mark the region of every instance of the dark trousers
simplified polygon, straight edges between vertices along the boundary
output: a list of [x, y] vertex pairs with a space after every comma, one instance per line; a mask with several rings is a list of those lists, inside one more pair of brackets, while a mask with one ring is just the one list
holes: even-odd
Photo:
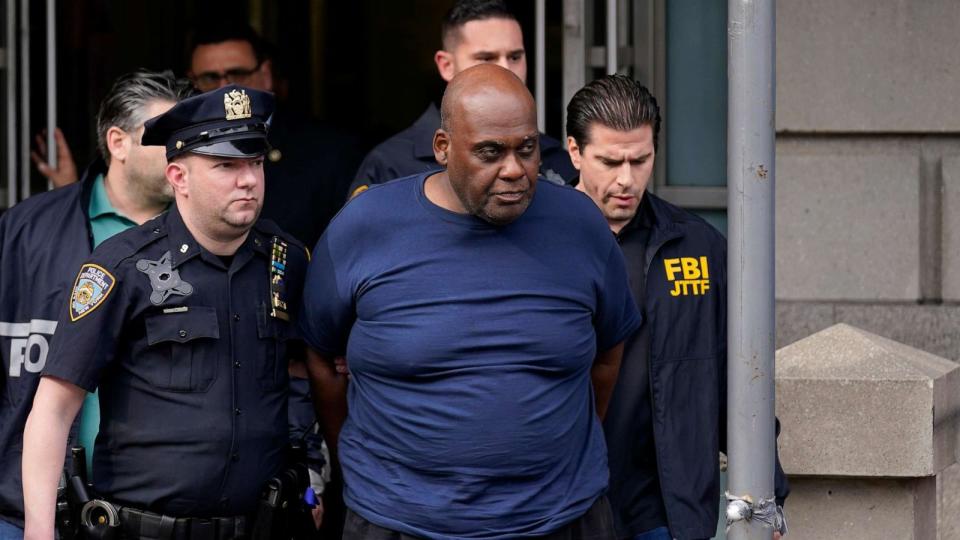
[[[553, 532], [537, 538], [541, 540], [615, 540], [616, 536], [614, 528], [612, 511], [607, 499], [604, 495], [598, 499], [583, 516]], [[343, 534], [343, 540], [420, 540], [420, 538], [387, 529], [371, 523], [348, 508], [346, 516]]]

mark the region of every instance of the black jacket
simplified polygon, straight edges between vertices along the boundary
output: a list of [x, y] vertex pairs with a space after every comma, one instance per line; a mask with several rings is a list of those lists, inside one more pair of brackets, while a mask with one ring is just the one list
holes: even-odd
[[[635, 297], [644, 299], [641, 306], [649, 338], [649, 347], [626, 347], [622, 369], [607, 418], [631, 413], [623, 407], [652, 406], [652, 427], [662, 499], [672, 537], [680, 539], [711, 538], [716, 531], [720, 494], [718, 454], [726, 448], [726, 375], [727, 371], [726, 322], [726, 239], [703, 219], [676, 207], [649, 193], [645, 193], [646, 214], [639, 213], [618, 235], [630, 275], [631, 288]], [[641, 383], [631, 379], [629, 365], [634, 362], [646, 362], [651, 400], [646, 403], [629, 403], [630, 387]], [[786, 478], [777, 459], [775, 494], [780, 505], [789, 492]], [[630, 445], [633, 441], [622, 433], [607, 433], [608, 445]], [[636, 221], [647, 220], [649, 235], [646, 244]], [[627, 473], [611, 461], [611, 478]], [[615, 512], [624, 501], [612, 500]]]
[[59, 189], [35, 195], [9, 209], [0, 219], [0, 357], [4, 366], [0, 378], [0, 474], [0, 513], [5, 519], [22, 525], [23, 509], [21, 478], [21, 455], [23, 430], [47, 355], [50, 340], [61, 314], [67, 303], [66, 298], [80, 264], [91, 255], [92, 236], [87, 215], [93, 182], [98, 175], [106, 171], [106, 165], [98, 159], [85, 172], [81, 181]]

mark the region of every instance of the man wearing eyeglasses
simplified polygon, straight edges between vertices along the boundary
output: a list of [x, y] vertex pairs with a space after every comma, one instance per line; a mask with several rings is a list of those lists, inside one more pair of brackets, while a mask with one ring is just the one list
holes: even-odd
[[273, 86], [272, 60], [266, 56], [265, 50], [259, 38], [249, 28], [240, 27], [236, 30], [221, 28], [207, 32], [199, 31], [191, 55], [190, 70], [187, 74], [201, 92], [206, 92], [232, 83], [272, 92]]
[[[271, 121], [270, 142], [272, 146], [266, 161], [266, 194], [263, 216], [270, 219], [311, 248], [341, 206], [361, 156], [357, 152], [353, 139], [326, 126], [306, 119], [307, 115], [299, 114], [284, 107], [282, 91], [278, 96], [279, 103]], [[205, 92], [230, 84], [237, 84], [274, 93], [282, 88], [275, 84], [279, 59], [271, 55], [268, 46], [249, 26], [231, 20], [197, 29], [190, 54], [188, 75], [200, 91]]]

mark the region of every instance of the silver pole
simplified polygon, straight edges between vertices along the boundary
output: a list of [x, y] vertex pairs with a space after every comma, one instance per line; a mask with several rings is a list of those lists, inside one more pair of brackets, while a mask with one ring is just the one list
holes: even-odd
[[773, 498], [775, 458], [774, 381], [774, 343], [775, 321], [774, 295], [775, 77], [775, 0], [728, 0], [728, 223], [729, 227], [728, 380], [728, 426], [729, 492], [734, 496], [748, 496], [754, 511], [753, 519], [734, 520], [727, 536], [731, 540], [770, 540], [772, 526], [761, 521], [756, 511]]
[[19, 30], [20, 52], [20, 127], [19, 142], [20, 146], [18, 174], [21, 183], [20, 198], [25, 200], [30, 194], [30, 171], [29, 167], [30, 159], [30, 52], [29, 41], [30, 37], [29, 18], [29, 0], [20, 0], [20, 26]]
[[546, 78], [546, 0], [536, 0], [535, 9], [535, 37], [536, 41], [535, 60], [535, 86], [538, 127], [541, 132], [545, 131]]
[[16, 71], [17, 51], [16, 15], [16, 0], [6, 0], [5, 7], [7, 13], [5, 34], [6, 56], [5, 74], [6, 90], [6, 154], [7, 176], [7, 208], [12, 207], [17, 201], [17, 128], [17, 83]]
[[617, 0], [607, 0], [606, 5], [606, 31], [607, 35], [606, 44], [606, 72], [608, 75], [617, 73], [618, 68], [618, 63], [617, 54], [618, 50], [617, 23]]
[[[57, 116], [56, 103], [57, 91], [56, 68], [56, 26], [55, 17], [56, 13], [55, 0], [46, 0], [46, 37], [47, 59], [46, 73], [47, 79], [47, 160], [49, 167], [55, 170], [57, 166], [57, 147], [54, 133], [57, 125]], [[48, 189], [52, 188], [52, 183], [48, 182]]]
[[567, 117], [566, 106], [577, 91], [583, 87], [586, 82], [588, 70], [587, 43], [592, 43], [593, 1], [587, 2], [583, 0], [563, 0], [562, 10], [563, 24], [563, 33], [562, 54], [563, 58], [562, 87], [563, 104], [562, 109], [562, 141], [566, 139], [566, 123]]

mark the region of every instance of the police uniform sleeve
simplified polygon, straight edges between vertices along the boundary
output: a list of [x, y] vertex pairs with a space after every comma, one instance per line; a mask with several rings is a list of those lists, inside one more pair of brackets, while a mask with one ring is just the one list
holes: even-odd
[[607, 351], [622, 342], [639, 328], [642, 320], [640, 313], [630, 291], [625, 262], [621, 250], [615, 242], [611, 241], [611, 245], [605, 265], [605, 272], [599, 294], [598, 309], [594, 319], [597, 337], [597, 351]]
[[115, 359], [117, 341], [124, 329], [129, 303], [128, 295], [121, 282], [116, 279], [114, 270], [94, 261], [82, 265], [75, 279], [53, 337], [43, 375], [56, 377], [74, 384], [90, 392], [96, 389], [102, 370]]
[[[300, 333], [304, 341], [312, 348], [322, 354], [335, 356], [344, 355], [348, 335], [355, 319], [355, 312], [352, 288], [343, 268], [338, 268], [335, 252], [332, 230], [328, 230], [317, 243], [307, 270], [299, 320]], [[345, 266], [341, 260], [340, 267]]]
[[348, 189], [347, 196], [348, 200], [360, 193], [365, 189], [373, 185], [379, 184], [383, 182], [385, 178], [384, 164], [377, 148], [373, 148], [367, 155], [361, 163]]
[[572, 162], [567, 151], [563, 146], [548, 150], [542, 154], [541, 159], [542, 163], [541, 168], [542, 174], [548, 175], [552, 172], [561, 178], [564, 184], [570, 184], [573, 179], [579, 175], [579, 171], [573, 167]]

